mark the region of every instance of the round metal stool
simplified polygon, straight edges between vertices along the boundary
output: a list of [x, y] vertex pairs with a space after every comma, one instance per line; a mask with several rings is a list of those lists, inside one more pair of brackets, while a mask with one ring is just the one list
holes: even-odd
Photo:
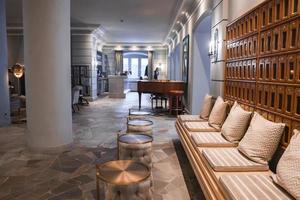
[[127, 125], [127, 132], [134, 133], [142, 133], [150, 135], [152, 135], [152, 130], [153, 122], [151, 120], [141, 119], [135, 119], [131, 120], [128, 120]]
[[130, 160], [118, 160], [116, 161], [111, 161], [101, 164], [96, 165], [97, 174], [96, 172], [97, 199], [99, 200], [99, 182], [103, 183], [104, 188], [105, 200], [111, 200], [115, 199], [126, 200], [131, 200], [144, 199], [148, 200], [152, 199], [152, 194], [150, 188], [150, 181], [149, 179], [150, 175], [150, 171], [147, 166], [139, 162]]
[[119, 159], [124, 160], [133, 160], [138, 161], [144, 164], [149, 168], [151, 169], [152, 167], [152, 145], [153, 137], [149, 135], [143, 134], [125, 134], [118, 137], [118, 153]]
[[129, 120], [138, 119], [148, 119], [148, 118], [151, 114], [150, 112], [144, 111], [135, 111], [129, 110], [129, 114], [128, 118]]

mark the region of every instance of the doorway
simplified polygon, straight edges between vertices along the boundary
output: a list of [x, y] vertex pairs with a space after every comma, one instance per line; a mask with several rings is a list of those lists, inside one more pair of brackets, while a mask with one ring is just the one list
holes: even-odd
[[202, 19], [199, 24], [195, 28], [193, 33], [192, 58], [192, 87], [191, 104], [191, 108], [190, 112], [193, 114], [199, 114], [203, 101], [204, 96], [210, 92], [210, 58], [208, 54], [209, 50], [209, 43], [211, 36], [211, 16], [209, 15]]

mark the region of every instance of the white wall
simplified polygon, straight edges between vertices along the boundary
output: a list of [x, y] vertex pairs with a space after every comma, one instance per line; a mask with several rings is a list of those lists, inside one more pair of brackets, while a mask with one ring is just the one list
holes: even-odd
[[181, 60], [182, 62], [181, 53], [181, 46], [179, 43], [175, 48], [173, 55], [174, 57], [174, 67], [173, 65], [174, 73], [174, 80], [182, 80], [182, 73]]
[[229, 13], [228, 18], [229, 22], [230, 22], [239, 17], [256, 6], [264, 1], [265, 0], [229, 0]]
[[175, 71], [175, 57], [174, 52], [170, 52], [169, 54], [169, 58], [168, 69], [167, 68], [168, 74], [168, 79], [172, 80], [176, 80]]
[[[224, 95], [224, 80], [225, 58], [225, 50], [226, 30], [226, 26], [228, 23], [228, 0], [215, 0], [212, 12], [211, 38], [214, 38], [214, 35], [217, 28], [218, 32], [218, 55], [217, 59], [211, 62], [211, 78], [210, 76], [211, 82], [210, 93], [215, 97]], [[238, 3], [238, 1], [235, 2]]]

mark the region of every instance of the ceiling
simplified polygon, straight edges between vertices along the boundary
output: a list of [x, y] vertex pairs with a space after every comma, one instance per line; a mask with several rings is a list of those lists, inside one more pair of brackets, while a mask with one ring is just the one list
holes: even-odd
[[[71, 21], [73, 26], [92, 26], [90, 27], [100, 26], [104, 31], [106, 40], [110, 43], [162, 43], [167, 35], [177, 16], [180, 11], [185, 4], [189, 4], [194, 0], [71, 0]], [[22, 24], [22, 0], [6, 0], [8, 26], [12, 26], [18, 24]]]

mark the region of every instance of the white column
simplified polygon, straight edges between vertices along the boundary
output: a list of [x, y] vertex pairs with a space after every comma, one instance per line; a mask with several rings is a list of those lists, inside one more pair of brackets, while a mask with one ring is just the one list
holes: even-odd
[[6, 22], [5, 1], [6, 0], [0, 0], [0, 126], [6, 125], [10, 124], [10, 108], [9, 95], [8, 78], [7, 47], [7, 43]]
[[27, 141], [30, 148], [37, 149], [50, 149], [67, 145], [73, 142], [72, 127], [71, 96], [70, 38], [70, 0], [23, 0], [23, 14], [24, 36], [24, 57], [26, 73], [26, 91], [27, 113]]

